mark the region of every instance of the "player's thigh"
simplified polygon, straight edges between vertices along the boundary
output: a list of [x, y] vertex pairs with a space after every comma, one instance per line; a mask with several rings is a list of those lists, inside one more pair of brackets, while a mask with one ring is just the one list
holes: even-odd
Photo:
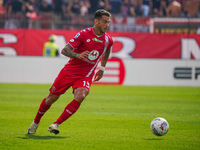
[[92, 78], [90, 78], [84, 77], [86, 78], [82, 78], [78, 80], [75, 82], [74, 83], [72, 86], [74, 94], [75, 101], [76, 100], [80, 102], [82, 102], [87, 95], [89, 94], [90, 88], [92, 82]]
[[83, 87], [87, 89], [88, 89], [88, 93], [90, 91], [90, 87], [92, 82], [92, 78], [86, 77], [82, 78], [81, 78], [73, 83], [72, 87], [74, 91], [77, 87], [78, 88]]
[[50, 93], [51, 93], [58, 96], [65, 93], [67, 89], [69, 89], [72, 85], [75, 80], [76, 79], [72, 78], [67, 74], [66, 75], [66, 70], [64, 69], [62, 69], [57, 77], [54, 82], [50, 89], [49, 88]]

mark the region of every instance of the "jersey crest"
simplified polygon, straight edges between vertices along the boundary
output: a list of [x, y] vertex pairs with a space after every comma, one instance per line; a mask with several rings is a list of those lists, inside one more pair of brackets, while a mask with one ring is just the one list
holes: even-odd
[[92, 50], [94, 51], [91, 51], [88, 57], [89, 60], [94, 60], [98, 58], [99, 54], [100, 53], [96, 50]]

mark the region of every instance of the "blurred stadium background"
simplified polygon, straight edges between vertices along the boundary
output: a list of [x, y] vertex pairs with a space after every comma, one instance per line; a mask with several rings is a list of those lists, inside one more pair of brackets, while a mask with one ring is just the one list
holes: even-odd
[[[132, 85], [191, 86], [200, 86], [200, 67], [199, 63], [200, 57], [200, 40], [199, 36], [200, 32], [200, 0], [103, 0], [16, 0], [0, 0], [0, 71], [0, 82], [11, 83], [52, 83], [59, 70], [66, 62], [68, 58], [62, 56], [51, 58], [43, 57], [43, 44], [48, 41], [49, 35], [54, 34], [57, 36], [55, 42], [58, 46], [60, 51], [70, 39], [81, 29], [93, 26], [93, 20], [94, 12], [98, 9], [106, 9], [112, 13], [111, 23], [108, 32], [113, 37], [114, 43], [111, 54], [104, 77], [100, 83], [109, 84]], [[15, 76], [11, 75], [14, 70]], [[53, 72], [52, 73], [52, 68], [56, 68]]]

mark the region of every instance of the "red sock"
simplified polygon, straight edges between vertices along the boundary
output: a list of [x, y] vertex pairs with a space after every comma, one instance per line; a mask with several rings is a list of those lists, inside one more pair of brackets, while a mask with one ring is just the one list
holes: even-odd
[[42, 101], [36, 116], [35, 115], [34, 123], [37, 123], [37, 125], [40, 121], [42, 117], [45, 113], [51, 106], [52, 105], [47, 105], [45, 101], [47, 99], [45, 98], [44, 97], [43, 101]]
[[80, 106], [81, 103], [80, 103], [74, 99], [74, 100], [69, 103], [65, 108], [63, 112], [59, 118], [53, 123], [60, 124], [66, 120], [76, 112]]

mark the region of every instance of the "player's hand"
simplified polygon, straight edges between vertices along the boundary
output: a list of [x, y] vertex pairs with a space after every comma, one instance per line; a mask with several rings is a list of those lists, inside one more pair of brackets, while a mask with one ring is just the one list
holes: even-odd
[[104, 71], [100, 70], [98, 71], [97, 71], [94, 77], [93, 83], [94, 82], [99, 81], [103, 76]]
[[81, 53], [80, 53], [77, 58], [79, 59], [83, 59], [84, 60], [88, 58], [88, 55], [91, 53], [89, 51], [85, 51]]

